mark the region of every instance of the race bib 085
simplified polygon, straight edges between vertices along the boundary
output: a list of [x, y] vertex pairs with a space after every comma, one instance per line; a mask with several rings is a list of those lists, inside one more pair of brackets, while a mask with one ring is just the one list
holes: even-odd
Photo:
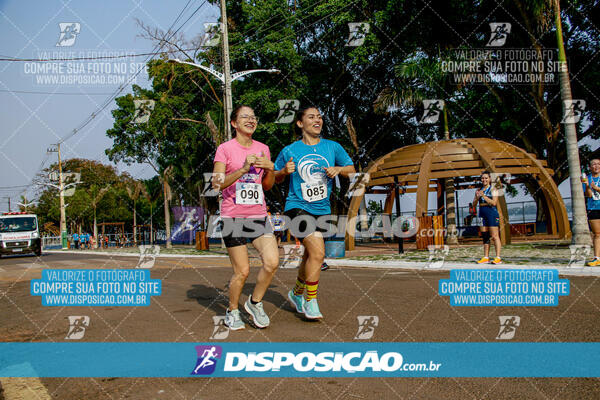
[[322, 182], [318, 183], [301, 183], [302, 195], [304, 199], [309, 202], [313, 202], [321, 200], [327, 198], [328, 193], [327, 190], [327, 184]]

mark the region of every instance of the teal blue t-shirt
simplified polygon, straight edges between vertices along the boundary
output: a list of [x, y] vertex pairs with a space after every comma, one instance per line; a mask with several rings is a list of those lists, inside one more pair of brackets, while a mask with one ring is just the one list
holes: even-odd
[[352, 160], [342, 146], [336, 142], [321, 138], [318, 144], [309, 146], [300, 140], [285, 147], [278, 156], [275, 162], [275, 170], [281, 170], [292, 157], [296, 167], [295, 172], [291, 174], [288, 194], [284, 211], [296, 208], [302, 209], [314, 215], [326, 215], [331, 213], [330, 202], [329, 200], [332, 188], [332, 179], [328, 178], [324, 168], [336, 166], [346, 166], [353, 165]]
[[[592, 189], [592, 191], [593, 197], [588, 197], [587, 200], [587, 210], [600, 210], [600, 193]], [[593, 182], [596, 186], [600, 186], [600, 177], [593, 178], [591, 174], [589, 174], [587, 178], [588, 178], [588, 183], [592, 183]], [[585, 192], [586, 188], [586, 184], [582, 184], [584, 192]]]

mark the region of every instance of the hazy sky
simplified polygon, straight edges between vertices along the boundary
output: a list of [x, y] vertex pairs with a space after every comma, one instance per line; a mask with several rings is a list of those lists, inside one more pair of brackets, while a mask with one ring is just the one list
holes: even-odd
[[[131, 77], [136, 68], [145, 61], [146, 57], [102, 60], [64, 61], [41, 63], [0, 61], [0, 98], [3, 106], [0, 110], [0, 118], [3, 123], [0, 139], [0, 212], [7, 210], [7, 196], [11, 197], [14, 211], [20, 194], [26, 189], [44, 161], [46, 166], [56, 160], [56, 153], [46, 155], [47, 148], [67, 136], [105, 102], [118, 86]], [[134, 18], [139, 19], [152, 26], [166, 30], [176, 19], [188, 0], [157, 1], [57, 1], [51, 0], [32, 3], [0, 0], [0, 35], [2, 39], [0, 58], [65, 58], [147, 53], [153, 49], [153, 43], [139, 36], [141, 31]], [[104, 135], [114, 122], [110, 112], [116, 105], [113, 100], [109, 106], [81, 131], [64, 142], [62, 146], [62, 159], [78, 157], [109, 163], [103, 151], [113, 143]], [[219, 9], [199, 0], [190, 0], [189, 5], [174, 29], [179, 27], [199, 6], [203, 6], [181, 29], [188, 39], [204, 31], [203, 23], [218, 21]], [[128, 171], [137, 178], [150, 178], [155, 172], [146, 165], [129, 166], [119, 164], [118, 169]], [[402, 210], [414, 209], [414, 196], [403, 196]], [[464, 205], [474, 197], [472, 191], [465, 191], [460, 198], [460, 204]], [[133, 83], [148, 86], [146, 73], [142, 72]], [[566, 198], [571, 194], [566, 180], [559, 188]], [[523, 195], [509, 201], [527, 200]], [[430, 204], [433, 208], [436, 200], [431, 196]], [[130, 83], [123, 93], [130, 92]]]
[[[68, 61], [44, 63], [0, 61], [0, 97], [3, 106], [0, 110], [0, 119], [3, 123], [0, 139], [0, 211], [7, 211], [7, 196], [11, 196], [14, 205], [24, 188], [6, 188], [13, 186], [28, 185], [46, 157], [47, 147], [65, 137], [108, 99], [110, 94], [129, 78], [146, 57], [102, 60]], [[0, 35], [3, 39], [0, 49], [0, 58], [63, 58], [148, 53], [153, 49], [153, 43], [140, 37], [141, 31], [135, 21], [135, 17], [150, 25], [167, 31], [189, 0], [153, 1], [57, 1], [53, 0], [30, 2], [0, 0]], [[114, 124], [110, 111], [115, 108], [113, 100], [110, 105], [80, 132], [63, 143], [61, 151], [63, 159], [78, 157], [93, 159], [108, 163], [104, 150], [113, 144], [104, 133]], [[202, 4], [202, 8], [180, 29], [189, 39], [204, 31], [204, 22], [216, 22], [220, 14], [218, 9], [203, 1], [191, 0], [186, 11], [176, 25], [175, 30]], [[149, 167], [119, 165], [119, 170], [126, 170], [141, 179], [155, 175]], [[133, 83], [148, 86], [147, 75], [143, 71]], [[54, 152], [46, 162], [45, 167], [58, 158]], [[69, 25], [65, 31], [61, 38], [61, 23]], [[130, 83], [122, 94], [132, 91]], [[23, 92], [43, 92], [37, 94]]]

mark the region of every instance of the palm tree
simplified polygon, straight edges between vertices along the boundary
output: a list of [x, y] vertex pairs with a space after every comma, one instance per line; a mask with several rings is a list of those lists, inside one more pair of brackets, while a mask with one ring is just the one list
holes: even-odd
[[[398, 107], [405, 106], [414, 107], [422, 104], [424, 99], [445, 99], [442, 111], [444, 140], [450, 140], [448, 117], [448, 103], [457, 88], [450, 88], [447, 83], [447, 75], [442, 71], [440, 58], [431, 58], [420, 55], [396, 67], [396, 74], [401, 83], [398, 87], [384, 89], [375, 101], [375, 111], [385, 111], [392, 107]], [[454, 178], [446, 178], [445, 183], [446, 206], [447, 238], [447, 244], [458, 244], [456, 221], [455, 191]]]
[[[576, 127], [574, 123], [564, 123], [571, 194], [572, 208], [572, 244], [589, 245], [591, 241], [586, 212], [585, 200], [581, 186], [581, 168]], [[559, 74], [560, 89], [563, 106], [563, 115], [567, 114], [566, 103], [571, 104], [572, 98], [570, 81], [562, 30], [561, 10], [559, 0], [537, 0], [530, 3], [534, 14], [541, 26], [549, 26], [553, 14], [557, 41], [558, 53], [558, 61], [560, 65]], [[519, 0], [514, 0], [519, 4]]]
[[140, 196], [140, 195], [144, 194], [147, 198], [146, 187], [139, 181], [135, 180], [130, 183], [130, 185], [126, 186], [126, 190], [129, 197], [133, 202], [133, 228], [134, 244], [138, 245], [137, 244], [137, 220], [136, 203]]
[[144, 187], [142, 191], [142, 194], [150, 204], [150, 244], [154, 244], [153, 220], [153, 202], [159, 198], [160, 192], [151, 195], [146, 186], [144, 184]]
[[103, 188], [99, 189], [97, 185], [92, 185], [86, 191], [90, 198], [90, 204], [93, 210], [93, 231], [94, 239], [98, 237], [96, 212], [98, 204], [102, 198], [110, 188], [110, 185]]
[[[585, 201], [580, 182], [581, 176], [581, 167], [580, 163], [576, 127], [574, 123], [565, 123], [565, 133], [567, 145], [567, 155], [569, 171], [572, 202], [572, 244], [590, 244], [591, 240], [586, 213]], [[550, 0], [553, 6], [555, 19], [556, 31], [558, 50], [558, 59], [561, 66], [559, 74], [561, 98], [563, 105], [563, 116], [566, 112], [565, 105], [568, 101], [569, 105], [572, 99], [570, 82], [562, 33], [562, 29], [561, 14], [559, 0]]]
[[164, 208], [165, 217], [166, 243], [166, 248], [172, 248], [171, 237], [170, 220], [169, 203], [172, 198], [172, 193], [171, 188], [169, 182], [172, 177], [173, 170], [173, 166], [169, 166], [164, 169], [160, 177], [160, 181], [163, 186]]

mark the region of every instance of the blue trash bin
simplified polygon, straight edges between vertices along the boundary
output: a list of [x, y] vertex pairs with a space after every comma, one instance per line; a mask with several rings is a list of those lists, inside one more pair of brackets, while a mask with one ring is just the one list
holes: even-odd
[[345, 243], [342, 239], [342, 241], [325, 241], [325, 258], [341, 258], [345, 257]]

